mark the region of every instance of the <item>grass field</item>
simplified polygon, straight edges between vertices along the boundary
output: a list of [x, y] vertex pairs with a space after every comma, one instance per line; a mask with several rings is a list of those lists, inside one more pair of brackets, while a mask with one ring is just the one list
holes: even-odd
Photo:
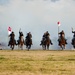
[[10, 50], [0, 50], [0, 75], [75, 75], [75, 51], [71, 50], [62, 51], [58, 50], [59, 51], [54, 51], [48, 50], [50, 51], [46, 50], [48, 51], [40, 50], [32, 50], [28, 51], [24, 50], [12, 50], [14, 51]]

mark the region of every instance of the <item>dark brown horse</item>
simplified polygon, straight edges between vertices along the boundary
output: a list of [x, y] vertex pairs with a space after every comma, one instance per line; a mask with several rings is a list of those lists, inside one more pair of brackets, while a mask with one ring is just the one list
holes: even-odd
[[75, 49], [75, 38], [73, 38], [72, 41], [72, 43], [71, 43]]
[[65, 49], [66, 43], [64, 38], [62, 36], [60, 39], [60, 43], [59, 46], [63, 49], [61, 50]]
[[30, 38], [26, 38], [25, 41], [26, 48], [29, 50], [31, 48], [32, 42]]
[[42, 43], [42, 47], [44, 51], [45, 50], [48, 49], [49, 51], [49, 47], [51, 43], [50, 39], [48, 37], [47, 39], [45, 38]]
[[12, 50], [13, 50], [15, 45], [16, 45], [16, 40], [12, 39], [9, 41], [9, 45]]
[[18, 50], [20, 47], [22, 51], [23, 50], [24, 40], [23, 36], [22, 35], [20, 40], [17, 41], [19, 41], [18, 44]]

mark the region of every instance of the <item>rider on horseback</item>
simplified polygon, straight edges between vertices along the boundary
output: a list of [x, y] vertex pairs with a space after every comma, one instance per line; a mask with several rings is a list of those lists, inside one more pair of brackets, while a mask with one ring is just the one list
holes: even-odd
[[73, 44], [73, 40], [75, 40], [75, 30], [74, 32], [72, 27], [72, 33], [74, 33], [72, 41], [72, 45]]
[[44, 44], [43, 43], [43, 41], [46, 41], [44, 40], [49, 39], [51, 43], [52, 46], [53, 44], [49, 37], [50, 35], [48, 31], [46, 31], [43, 36], [42, 41], [41, 39], [41, 44], [40, 45]]
[[30, 33], [27, 33], [26, 39], [25, 42], [26, 45], [26, 41], [28, 40], [29, 39], [32, 45], [32, 38], [31, 40], [32, 36], [31, 32], [29, 32]]
[[22, 38], [24, 36], [22, 31], [21, 30], [20, 28], [19, 33], [19, 37], [18, 44], [19, 44], [21, 40], [21, 36]]
[[67, 43], [67, 42], [65, 38], [65, 34], [63, 30], [57, 34], [60, 34], [58, 41], [59, 41], [59, 46], [60, 44], [62, 36], [65, 40], [66, 45]]
[[15, 35], [13, 31], [12, 32], [9, 36], [10, 38], [8, 45], [9, 46], [12, 41], [13, 40], [14, 40], [16, 45], [18, 44], [16, 44]]

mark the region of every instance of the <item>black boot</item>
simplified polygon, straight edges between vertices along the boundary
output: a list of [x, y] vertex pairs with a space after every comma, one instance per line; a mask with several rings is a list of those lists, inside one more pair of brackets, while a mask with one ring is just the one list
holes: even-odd
[[51, 44], [52, 45], [53, 45], [52, 41]]
[[41, 43], [40, 45], [42, 45], [42, 40]]
[[53, 45], [52, 41], [50, 39], [51, 45]]
[[67, 41], [65, 40], [66, 45], [67, 43]]
[[33, 46], [32, 40], [31, 38], [31, 43]]
[[60, 46], [60, 40], [58, 45]]
[[10, 42], [9, 40], [8, 46], [10, 46]]
[[17, 45], [16, 40], [13, 41], [15, 41], [15, 45]]
[[73, 39], [71, 44], [73, 45]]
[[9, 47], [9, 42], [8, 45]]

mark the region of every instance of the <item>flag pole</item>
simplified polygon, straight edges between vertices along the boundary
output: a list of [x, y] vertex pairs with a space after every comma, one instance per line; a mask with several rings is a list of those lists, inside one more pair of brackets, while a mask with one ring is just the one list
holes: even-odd
[[58, 27], [58, 39], [59, 37], [59, 25]]
[[8, 30], [8, 44], [10, 40], [10, 37], [9, 37], [12, 31], [11, 27], [9, 25]]
[[57, 22], [58, 28], [58, 39], [59, 37], [59, 32], [60, 22], [59, 21]]

